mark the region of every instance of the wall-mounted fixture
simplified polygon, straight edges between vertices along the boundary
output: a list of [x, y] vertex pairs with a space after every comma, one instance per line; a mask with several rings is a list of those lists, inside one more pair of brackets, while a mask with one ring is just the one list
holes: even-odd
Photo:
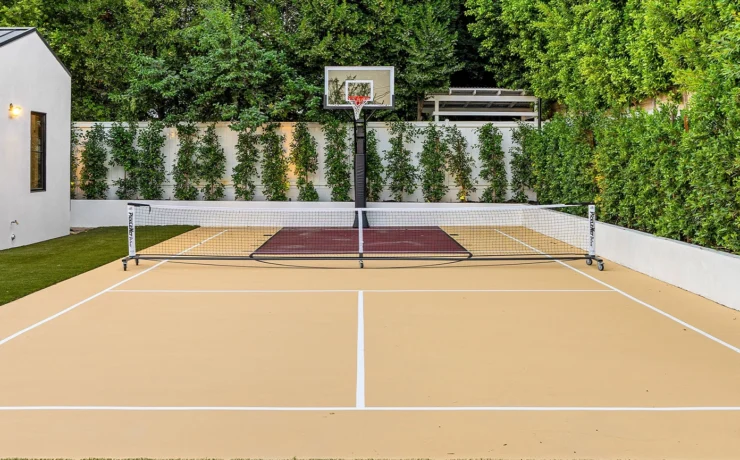
[[9, 114], [10, 118], [15, 118], [19, 117], [22, 113], [22, 107], [15, 105], [11, 103], [9, 107]]

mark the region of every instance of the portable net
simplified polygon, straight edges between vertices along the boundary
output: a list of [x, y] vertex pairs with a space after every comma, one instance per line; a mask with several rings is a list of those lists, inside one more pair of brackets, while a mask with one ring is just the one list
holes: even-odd
[[369, 96], [359, 95], [350, 95], [346, 97], [350, 103], [354, 112], [355, 119], [359, 120], [362, 109], [366, 103], [370, 101], [371, 98]]
[[[594, 225], [590, 225], [590, 220], [575, 214], [592, 217], [587, 206], [575, 205], [472, 207], [440, 209], [419, 208], [381, 209], [252, 209], [152, 206], [131, 203], [129, 207], [129, 257], [134, 258], [276, 259], [530, 259], [557, 258], [561, 259], [594, 258]], [[353, 223], [362, 221], [365, 216], [370, 228], [353, 227]], [[181, 234], [168, 240], [163, 235], [172, 235], [173, 227], [179, 227]]]

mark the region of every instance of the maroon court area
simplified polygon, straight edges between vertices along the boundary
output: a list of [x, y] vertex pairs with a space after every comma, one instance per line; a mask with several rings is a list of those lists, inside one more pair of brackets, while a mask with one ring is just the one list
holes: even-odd
[[[357, 228], [318, 227], [284, 227], [276, 233], [253, 253], [253, 256], [286, 255], [357, 255], [359, 251], [358, 247], [359, 235]], [[467, 257], [470, 253], [440, 227], [379, 227], [363, 229], [364, 255], [381, 254], [420, 254], [460, 256]]]

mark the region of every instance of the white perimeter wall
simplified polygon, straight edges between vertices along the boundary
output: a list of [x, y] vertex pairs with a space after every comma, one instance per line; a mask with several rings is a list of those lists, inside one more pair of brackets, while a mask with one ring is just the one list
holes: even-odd
[[[236, 164], [235, 147], [237, 140], [237, 133], [231, 130], [227, 123], [217, 123], [216, 130], [220, 144], [224, 149], [227, 161], [227, 169], [223, 182], [226, 187], [225, 201], [236, 199], [231, 178], [233, 168]], [[478, 177], [480, 167], [477, 129], [487, 122], [450, 122], [458, 127], [468, 142], [468, 150], [475, 161], [473, 176], [477, 183], [477, 191], [470, 196], [471, 201], [477, 201], [487, 184]], [[325, 139], [319, 123], [308, 123], [309, 131], [318, 144], [319, 162], [319, 171], [313, 178], [313, 182], [319, 194], [320, 201], [330, 201], [330, 189], [327, 185], [323, 170], [325, 155]], [[166, 143], [163, 149], [167, 174], [167, 180], [164, 186], [164, 199], [174, 199], [173, 194], [174, 185], [171, 181], [172, 167], [176, 159], [179, 143], [176, 130], [172, 128], [165, 128]], [[511, 157], [512, 131], [517, 127], [516, 123], [506, 122], [494, 122], [503, 134], [502, 148], [506, 154], [505, 165], [509, 182], [511, 174], [509, 165]], [[390, 149], [390, 136], [386, 124], [381, 122], [370, 122], [367, 127], [377, 133], [379, 151], [383, 156], [383, 151]], [[284, 149], [287, 155], [290, 150], [295, 123], [282, 123], [278, 132], [284, 136]], [[111, 183], [124, 175], [121, 167], [110, 167], [108, 178], [109, 185], [108, 198], [115, 199], [115, 186]], [[420, 133], [414, 143], [408, 144], [407, 148], [411, 151], [414, 164], [418, 166], [418, 156], [421, 151], [424, 136]], [[296, 179], [291, 165], [289, 174], [291, 186], [288, 196], [293, 201], [297, 200], [298, 194]], [[347, 124], [348, 159], [351, 163], [354, 152], [354, 139], [351, 125]], [[452, 180], [449, 176], [446, 181], [450, 189], [443, 202], [456, 202], [456, 189]], [[421, 189], [417, 188], [415, 194], [404, 196], [404, 201], [413, 202], [424, 202]], [[75, 124], [83, 133], [90, 129], [95, 123], [80, 122]], [[257, 186], [255, 201], [265, 200], [261, 186]], [[411, 124], [421, 129], [431, 122], [415, 122]], [[381, 197], [382, 201], [391, 199], [387, 189]], [[447, 126], [446, 122], [438, 122], [438, 126]], [[111, 123], [102, 123], [106, 128], [110, 128]], [[199, 125], [202, 132], [208, 125]], [[140, 123], [140, 129], [145, 127], [147, 123]], [[78, 197], [82, 199], [82, 194], [78, 190]]]
[[[36, 33], [32, 33], [0, 48], [0, 249], [29, 244], [69, 234], [70, 225], [69, 164], [71, 92], [71, 79]], [[31, 132], [30, 119], [32, 111], [47, 113], [46, 191], [30, 192], [30, 140]], [[22, 107], [23, 111], [20, 117], [11, 119], [7, 111], [11, 103]], [[9, 222], [18, 220], [18, 225]], [[17, 237], [11, 241], [12, 233]]]
[[[740, 257], [608, 224], [597, 222], [596, 231], [596, 253], [607, 259], [732, 308], [740, 310], [740, 290], [737, 285], [740, 278]], [[126, 202], [117, 200], [72, 200], [72, 225], [76, 227], [126, 226]], [[351, 210], [354, 203], [244, 202], [187, 202], [149, 201], [148, 204], [252, 209], [303, 209], [310, 208]], [[570, 243], [581, 246], [583, 240], [564, 228], [579, 228], [582, 233], [587, 231], [587, 219], [559, 213], [557, 219], [546, 220], [540, 219], [533, 223], [525, 223], [529, 227], [553, 237], [563, 239], [562, 235], [569, 235], [577, 239]], [[435, 203], [369, 203], [370, 208], [406, 208], [459, 209], [460, 204]], [[504, 207], [513, 205], [466, 204], [461, 206], [481, 208], [488, 206]]]

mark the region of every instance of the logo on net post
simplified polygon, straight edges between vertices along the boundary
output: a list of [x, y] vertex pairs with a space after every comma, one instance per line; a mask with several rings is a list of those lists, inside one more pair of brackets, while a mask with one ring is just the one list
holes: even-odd
[[131, 211], [129, 211], [128, 216], [128, 240], [129, 247], [130, 249], [133, 245], [134, 233], [134, 213]]
[[595, 242], [595, 212], [589, 212], [589, 235], [591, 247], [593, 247], [593, 246]]

